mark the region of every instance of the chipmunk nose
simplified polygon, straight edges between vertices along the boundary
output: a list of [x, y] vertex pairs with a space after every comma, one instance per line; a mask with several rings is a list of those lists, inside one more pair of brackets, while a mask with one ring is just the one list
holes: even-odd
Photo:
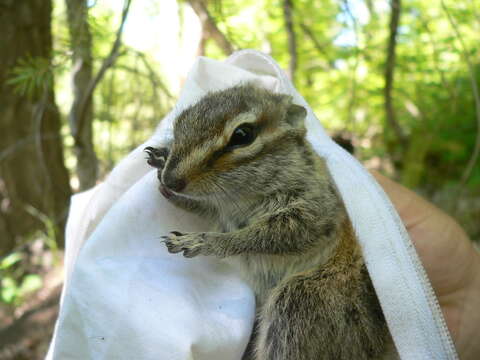
[[180, 178], [180, 179], [168, 177], [167, 176], [164, 180], [164, 185], [169, 189], [173, 191], [178, 192], [182, 191], [186, 186], [186, 182], [185, 180]]

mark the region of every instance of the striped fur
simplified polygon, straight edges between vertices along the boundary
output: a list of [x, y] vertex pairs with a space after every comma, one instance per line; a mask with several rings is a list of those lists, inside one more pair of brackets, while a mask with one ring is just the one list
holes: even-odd
[[[324, 161], [314, 152], [305, 138], [306, 130], [303, 123], [306, 111], [292, 102], [291, 97], [272, 93], [248, 83], [222, 91], [210, 93], [179, 116], [174, 124], [174, 139], [168, 150], [166, 162], [149, 159], [152, 165], [158, 164], [160, 182], [165, 185], [180, 178], [186, 185], [182, 191], [169, 193], [169, 200], [178, 206], [213, 220], [217, 225], [217, 231], [202, 233], [172, 233], [164, 238], [171, 253], [183, 252], [184, 256], [211, 255], [226, 259], [238, 266], [255, 291], [257, 300], [258, 318], [254, 336], [244, 358], [263, 360], [378, 359], [384, 357], [391, 342], [383, 315], [368, 275], [348, 216]], [[231, 150], [226, 147], [236, 127], [247, 122], [254, 125], [257, 136], [253, 144]]]

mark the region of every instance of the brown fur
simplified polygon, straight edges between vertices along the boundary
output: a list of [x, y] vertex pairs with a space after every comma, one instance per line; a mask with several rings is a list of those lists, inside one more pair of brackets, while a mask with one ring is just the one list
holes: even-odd
[[[176, 118], [173, 141], [168, 150], [149, 149], [149, 163], [158, 167], [162, 190], [175, 205], [211, 219], [217, 223], [219, 231], [203, 233], [172, 233], [164, 238], [169, 251], [173, 253], [183, 252], [184, 256], [211, 255], [226, 259], [240, 267], [256, 294], [258, 314], [255, 335], [244, 358], [251, 356], [258, 360], [375, 359], [385, 356], [390, 339], [383, 315], [367, 272], [348, 216], [324, 161], [313, 150], [305, 138], [306, 130], [304, 126], [305, 109], [292, 104], [290, 96], [274, 94], [250, 84], [244, 84], [220, 92], [210, 93]], [[257, 136], [252, 144], [230, 150], [225, 148], [231, 136], [233, 126], [244, 120], [256, 126]], [[164, 185], [176, 179], [184, 179], [186, 187], [177, 192], [167, 191]]]

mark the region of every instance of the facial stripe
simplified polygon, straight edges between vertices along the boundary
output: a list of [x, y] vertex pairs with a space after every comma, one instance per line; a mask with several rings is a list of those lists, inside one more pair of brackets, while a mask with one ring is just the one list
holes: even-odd
[[[281, 114], [261, 113], [253, 111], [245, 111], [238, 114], [232, 113], [224, 116], [228, 118], [234, 116], [225, 122], [221, 135], [197, 144], [194, 150], [187, 153], [182, 151], [182, 155], [180, 159], [175, 159], [176, 163], [171, 168], [176, 167], [175, 172], [177, 176], [183, 178], [188, 182], [197, 181], [209, 172], [207, 170], [213, 168], [219, 171], [226, 171], [239, 165], [259, 158], [263, 156], [276, 146], [282, 146], [282, 142], [288, 141], [288, 139], [296, 131], [286, 127], [281, 132], [275, 117]], [[253, 143], [247, 146], [237, 148], [233, 150], [226, 149], [234, 130], [240, 125], [246, 123], [254, 124], [258, 132], [257, 137]]]
[[276, 132], [274, 132], [267, 128], [263, 131], [251, 145], [237, 149], [224, 155], [214, 162], [215, 169], [226, 169], [235, 167], [242, 163], [244, 163], [258, 159], [265, 155], [269, 154], [275, 147], [280, 147], [292, 139], [296, 138], [301, 134], [297, 131], [286, 128], [282, 131], [278, 131], [278, 126]]
[[253, 111], [248, 111], [250, 112], [245, 112], [241, 113], [233, 118], [232, 120], [225, 125], [224, 131], [224, 135], [223, 137], [225, 141], [225, 145], [227, 144], [232, 134], [237, 127], [242, 124], [247, 123], [254, 124], [257, 122], [257, 118], [258, 114], [257, 113]]

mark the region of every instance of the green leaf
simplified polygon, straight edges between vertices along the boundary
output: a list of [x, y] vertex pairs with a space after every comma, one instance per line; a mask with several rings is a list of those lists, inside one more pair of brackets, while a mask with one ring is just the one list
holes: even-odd
[[22, 255], [20, 253], [16, 253], [14, 252], [4, 258], [0, 263], [0, 270], [4, 270], [7, 269], [22, 259]]
[[4, 277], [2, 280], [2, 285], [0, 294], [3, 301], [7, 303], [12, 303], [18, 295], [18, 288], [16, 283], [14, 279], [10, 277]]
[[25, 96], [32, 97], [46, 88], [50, 88], [53, 84], [53, 78], [52, 73], [53, 67], [48, 59], [43, 57], [38, 57], [26, 56], [17, 62], [17, 65], [10, 70], [10, 75], [6, 82], [8, 84], [14, 86], [15, 93]]
[[23, 296], [38, 289], [42, 287], [43, 282], [40, 276], [36, 274], [30, 274], [26, 276], [25, 276], [19, 289], [19, 294]]

